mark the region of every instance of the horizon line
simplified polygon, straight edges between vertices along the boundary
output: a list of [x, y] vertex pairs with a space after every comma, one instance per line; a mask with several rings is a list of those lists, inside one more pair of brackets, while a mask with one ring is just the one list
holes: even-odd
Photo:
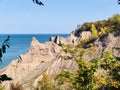
[[0, 35], [5, 34], [71, 34], [69, 33], [0, 33]]

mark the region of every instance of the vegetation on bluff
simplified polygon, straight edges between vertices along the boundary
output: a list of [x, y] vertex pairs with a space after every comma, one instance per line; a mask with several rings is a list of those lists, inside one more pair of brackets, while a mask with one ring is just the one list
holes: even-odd
[[104, 31], [106, 32], [106, 33], [112, 30], [116, 30], [120, 29], [119, 24], [120, 26], [120, 15], [118, 14], [116, 14], [111, 17], [107, 19], [109, 20], [104, 20], [93, 22], [87, 22], [80, 26], [77, 30], [77, 32], [84, 31], [91, 31], [91, 29], [93, 26], [94, 25], [98, 32], [102, 31], [100, 30], [104, 28], [105, 29], [105, 28], [108, 29]]
[[[67, 53], [72, 54], [69, 56], [62, 56], [61, 55], [62, 59], [69, 60], [75, 60], [78, 64], [78, 71], [72, 73], [66, 72], [68, 71], [62, 70], [61, 72], [57, 77], [57, 79], [61, 85], [65, 83], [68, 83], [69, 87], [71, 87], [71, 89], [78, 90], [103, 90], [101, 89], [108, 90], [119, 90], [120, 88], [120, 61], [115, 58], [110, 51], [106, 51], [100, 56], [102, 57], [95, 57], [94, 59], [90, 60], [89, 61], [85, 60], [84, 55], [89, 54], [94, 54], [95, 47], [93, 46], [95, 45], [89, 45], [93, 43], [90, 41], [93, 41], [109, 33], [110, 32], [117, 30], [120, 30], [120, 15], [117, 14], [107, 20], [100, 21], [89, 23], [84, 23], [76, 32], [78, 33], [84, 31], [91, 31], [91, 35], [92, 34], [90, 38], [82, 40], [81, 41], [79, 44], [74, 47], [69, 45], [63, 46], [63, 51], [65, 51]], [[92, 46], [88, 48], [84, 48], [83, 46], [89, 47], [88, 46], [88, 45]]]
[[81, 41], [78, 45], [84, 46], [85, 45], [92, 42], [101, 37], [113, 31], [120, 30], [120, 15], [118, 14], [116, 14], [111, 17], [107, 19], [109, 20], [103, 20], [95, 22], [87, 22], [80, 26], [75, 32], [76, 36], [79, 32], [80, 33], [83, 31], [90, 31], [91, 33], [91, 37], [87, 39], [81, 40]]

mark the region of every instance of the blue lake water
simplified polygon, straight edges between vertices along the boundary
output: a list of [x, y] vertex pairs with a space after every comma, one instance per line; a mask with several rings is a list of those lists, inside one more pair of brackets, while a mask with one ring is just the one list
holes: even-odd
[[[69, 35], [67, 34], [9, 34], [10, 36], [10, 45], [11, 43], [10, 48], [7, 48], [6, 53], [3, 55], [2, 60], [2, 64], [0, 64], [0, 69], [1, 69], [7, 66], [11, 61], [16, 59], [18, 58], [20, 54], [25, 54], [27, 51], [29, 49], [32, 38], [33, 37], [34, 37], [41, 43], [43, 43], [50, 40], [48, 39], [52, 36], [59, 36], [66, 37]], [[0, 48], [2, 44], [5, 39], [7, 38], [8, 34], [0, 34]]]

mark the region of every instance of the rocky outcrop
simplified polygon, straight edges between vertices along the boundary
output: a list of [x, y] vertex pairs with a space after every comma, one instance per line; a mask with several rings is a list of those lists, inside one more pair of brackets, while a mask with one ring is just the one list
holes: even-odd
[[59, 37], [61, 36], [51, 37], [50, 40], [51, 41], [59, 45], [60, 46], [63, 44], [67, 45], [65, 44], [71, 44], [78, 43], [79, 42], [81, 37], [79, 37], [75, 36], [74, 32], [71, 32], [69, 36], [67, 38]]
[[113, 31], [105, 35], [100, 38], [99, 38], [93, 42], [92, 43], [94, 44], [96, 51], [95, 49], [94, 54], [90, 55], [87, 55], [85, 56], [87, 60], [93, 59], [95, 57], [100, 57], [103, 52], [107, 50], [112, 52], [113, 56], [116, 58], [120, 58], [120, 30], [115, 30], [117, 31]]
[[89, 39], [91, 36], [91, 32], [89, 31], [82, 31], [80, 34], [80, 38], [81, 40], [85, 39]]
[[[50, 37], [50, 41], [51, 41], [59, 45], [60, 47], [62, 44], [66, 44], [64, 45], [69, 44], [76, 44], [80, 42], [81, 40], [90, 38], [91, 36], [91, 32], [89, 31], [83, 31], [79, 33], [76, 35], [76, 32], [72, 31], [74, 32], [71, 32], [69, 36], [66, 38], [65, 38], [58, 36], [54, 37]], [[79, 34], [79, 35], [78, 36], [78, 34]]]
[[5, 69], [0, 71], [0, 74], [4, 74], [4, 73], [6, 74], [13, 79], [11, 82], [4, 82], [3, 84], [8, 88], [7, 90], [9, 90], [10, 83], [12, 82], [13, 83], [18, 83], [18, 82], [23, 85], [30, 83], [36, 83], [39, 77], [40, 76], [45, 72], [52, 76], [52, 75], [56, 75], [57, 74], [63, 69], [67, 70], [71, 72], [74, 72], [72, 71], [77, 70], [77, 63], [74, 61], [70, 61], [70, 60], [68, 61], [60, 60], [58, 57], [61, 49], [62, 48], [55, 43], [53, 42], [47, 42], [42, 44], [38, 42], [35, 38], [33, 38], [29, 49], [27, 53], [24, 55], [20, 55], [18, 59], [17, 60], [13, 60]]

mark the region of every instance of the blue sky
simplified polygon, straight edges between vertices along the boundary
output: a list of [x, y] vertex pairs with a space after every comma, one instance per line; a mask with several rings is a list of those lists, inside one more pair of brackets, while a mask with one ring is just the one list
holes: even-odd
[[101, 20], [106, 19], [117, 13], [120, 14], [120, 5], [117, 5], [117, 0], [40, 0], [46, 5], [44, 6], [45, 7], [36, 5], [31, 1], [33, 0], [0, 0], [0, 33], [9, 34], [28, 34], [35, 33], [33, 34], [52, 33], [70, 33], [70, 32], [75, 30], [75, 29], [78, 24], [82, 24], [85, 22]]

